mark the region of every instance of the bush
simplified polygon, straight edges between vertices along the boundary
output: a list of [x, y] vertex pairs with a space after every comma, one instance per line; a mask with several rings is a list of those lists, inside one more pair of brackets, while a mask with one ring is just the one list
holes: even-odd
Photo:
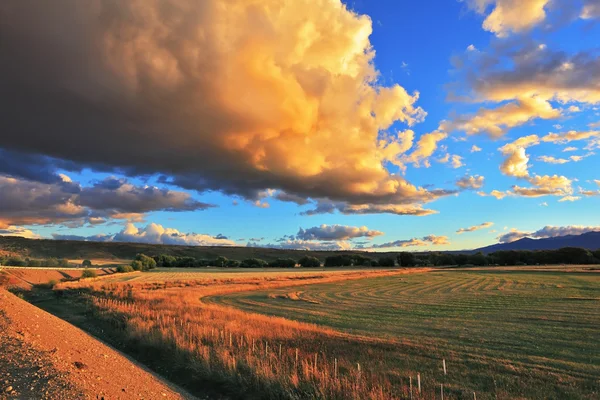
[[281, 258], [270, 262], [268, 267], [283, 268], [294, 268], [296, 265], [296, 260], [292, 259], [281, 259]]
[[83, 272], [81, 277], [85, 279], [86, 278], [94, 278], [97, 276], [96, 271], [95, 271], [91, 269], [85, 269]]
[[395, 266], [395, 262], [394, 258], [390, 257], [380, 257], [378, 261], [379, 266], [384, 267], [391, 267]]
[[141, 271], [146, 271], [151, 269], [156, 268], [157, 264], [155, 260], [152, 258], [143, 254], [137, 254], [135, 260], [140, 262], [142, 266]]
[[335, 256], [330, 256], [325, 259], [325, 266], [328, 267], [351, 266], [352, 264], [352, 257], [344, 255], [337, 255]]
[[308, 268], [317, 268], [321, 266], [321, 264], [320, 260], [315, 257], [310, 256], [306, 256], [301, 258], [298, 262], [298, 263], [301, 267]]
[[138, 260], [133, 260], [131, 264], [132, 269], [136, 271], [141, 271], [143, 270], [143, 266], [142, 262]]
[[82, 265], [82, 266], [86, 267], [90, 267], [92, 266], [92, 262], [90, 260], [86, 259], [87, 260], [83, 260]]
[[269, 264], [265, 261], [260, 259], [253, 258], [249, 258], [251, 259], [246, 259], [242, 261], [240, 267], [245, 268], [263, 268], [267, 266]]
[[134, 268], [132, 266], [128, 265], [121, 265], [117, 267], [117, 273], [125, 273], [134, 272]]
[[211, 264], [218, 267], [225, 267], [228, 260], [226, 257], [220, 256], [216, 258]]
[[[67, 259], [62, 258], [57, 261], [57, 265], [61, 267], [66, 268], [70, 266], [70, 265]], [[90, 261], [90, 265], [91, 267], [91, 263]]]
[[26, 262], [22, 259], [19, 257], [11, 257], [6, 260], [6, 265], [9, 266], [18, 266], [16, 267], [22, 266], [26, 266]]
[[225, 266], [231, 268], [235, 268], [240, 267], [241, 263], [240, 261], [236, 260], [228, 260]]
[[27, 264], [28, 264], [29, 267], [41, 267], [42, 265], [41, 261], [37, 260], [29, 260]]
[[58, 259], [54, 258], [50, 258], [48, 259], [47, 259], [42, 262], [42, 266], [47, 267], [57, 267], [59, 262]]

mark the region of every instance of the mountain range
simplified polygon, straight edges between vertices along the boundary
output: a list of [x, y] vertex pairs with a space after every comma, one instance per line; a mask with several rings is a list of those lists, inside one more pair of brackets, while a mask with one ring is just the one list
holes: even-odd
[[474, 252], [482, 252], [486, 254], [498, 251], [515, 250], [553, 250], [565, 247], [574, 247], [585, 248], [591, 250], [595, 250], [600, 249], [600, 231], [598, 232], [589, 232], [579, 235], [570, 235], [555, 237], [539, 239], [524, 238], [508, 243], [500, 243], [484, 247], [474, 250]]

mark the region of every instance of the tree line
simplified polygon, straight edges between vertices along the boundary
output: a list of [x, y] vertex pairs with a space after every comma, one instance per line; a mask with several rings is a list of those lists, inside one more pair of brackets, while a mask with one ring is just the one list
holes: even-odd
[[0, 265], [20, 267], [54, 267], [67, 268], [71, 266], [68, 260], [63, 258], [56, 258], [38, 259], [24, 258], [17, 256], [9, 256], [7, 257], [0, 257]]
[[368, 267], [396, 267], [447, 266], [492, 266], [523, 265], [567, 264], [600, 264], [600, 250], [592, 251], [581, 248], [568, 247], [555, 250], [527, 251], [523, 250], [516, 251], [499, 251], [487, 254], [480, 252], [474, 254], [437, 252], [423, 253], [400, 252], [395, 257], [387, 255], [376, 258], [358, 254], [334, 255], [326, 257], [323, 263], [317, 257], [305, 256], [297, 260], [290, 258], [279, 258], [268, 262], [257, 258], [250, 258], [239, 261], [220, 256], [213, 259], [202, 259], [191, 257], [179, 257], [163, 254], [151, 257], [142, 254], [138, 255], [131, 265], [132, 270], [145, 271], [158, 267], [169, 268], [198, 268], [202, 267], [247, 268], [287, 268], [302, 267], [306, 268], [363, 266]]

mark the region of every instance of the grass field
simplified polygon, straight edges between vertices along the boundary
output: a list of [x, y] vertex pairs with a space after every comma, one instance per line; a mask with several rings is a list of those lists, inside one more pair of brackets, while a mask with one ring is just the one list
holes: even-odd
[[[145, 273], [120, 274], [57, 284], [54, 293], [40, 289], [26, 297], [37, 305], [93, 333], [194, 393], [214, 389], [216, 397], [267, 399], [440, 399], [442, 389], [446, 399], [520, 399], [597, 399], [600, 392], [600, 274], [587, 267], [550, 268], [536, 267], [518, 270], [507, 268], [373, 270], [369, 269], [259, 270], [202, 269], [196, 270], [161, 270]], [[417, 375], [421, 377], [422, 393], [417, 393]], [[442, 360], [446, 360], [447, 376], [443, 373]]]
[[[600, 387], [600, 274], [551, 272], [481, 270], [477, 271], [439, 271], [421, 274], [378, 278], [229, 294], [210, 298], [208, 301], [241, 309], [313, 323], [350, 333], [399, 340], [412, 345], [413, 361], [429, 357], [438, 360], [448, 359], [449, 379], [469, 387], [502, 392], [519, 396], [543, 398], [598, 398]], [[388, 367], [401, 370], [415, 369], [410, 360], [399, 360]], [[428, 369], [426, 361], [419, 368]], [[403, 350], [398, 350], [401, 359]]]

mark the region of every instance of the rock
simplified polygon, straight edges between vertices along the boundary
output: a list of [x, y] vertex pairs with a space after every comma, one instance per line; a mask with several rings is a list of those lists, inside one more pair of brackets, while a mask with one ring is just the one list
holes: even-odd
[[13, 387], [12, 386], [8, 386], [5, 390], [6, 393], [12, 392], [13, 391]]

